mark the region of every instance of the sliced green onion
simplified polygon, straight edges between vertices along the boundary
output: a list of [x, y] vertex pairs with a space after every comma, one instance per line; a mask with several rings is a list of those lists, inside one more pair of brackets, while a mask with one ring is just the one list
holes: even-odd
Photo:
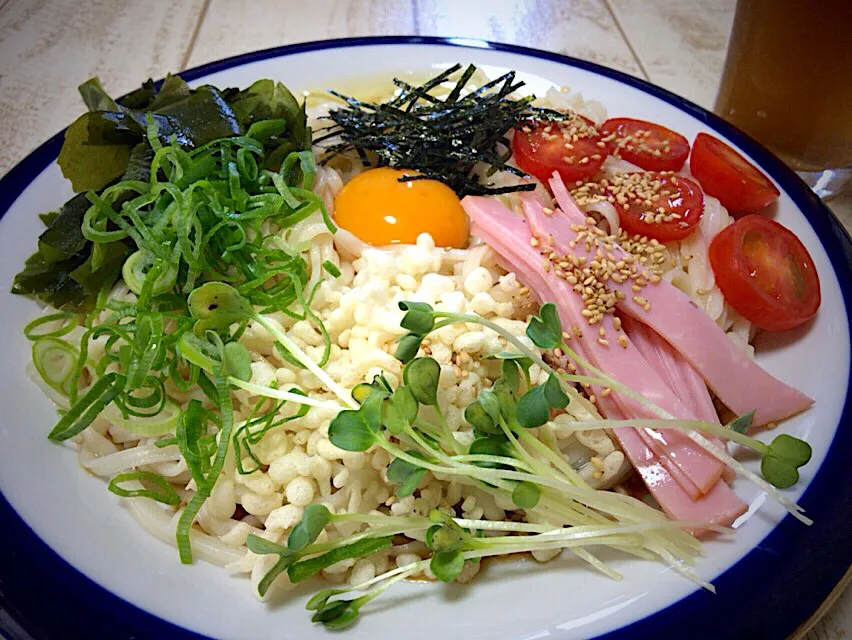
[[71, 406], [48, 435], [49, 439], [56, 442], [63, 441], [75, 436], [87, 428], [103, 409], [117, 397], [123, 388], [124, 378], [115, 373], [108, 373], [93, 384], [87, 393]]
[[[76, 315], [66, 311], [61, 311], [41, 316], [28, 323], [24, 328], [24, 334], [26, 338], [32, 341], [47, 337], [58, 338], [68, 334], [79, 324]], [[60, 323], [58, 328], [53, 329], [49, 331], [35, 331], [41, 326], [54, 323]]]
[[[156, 258], [146, 250], [140, 249], [131, 255], [125, 262], [122, 268], [122, 276], [125, 283], [134, 293], [139, 294], [142, 290], [148, 271], [155, 265]], [[170, 264], [156, 280], [153, 284], [152, 295], [158, 295], [169, 291], [175, 286], [178, 270], [176, 264]]]
[[336, 278], [340, 277], [341, 273], [340, 269], [335, 264], [328, 260], [323, 262], [323, 267], [327, 273], [329, 273], [332, 277]]
[[166, 399], [163, 408], [157, 413], [149, 417], [126, 417], [114, 406], [107, 407], [103, 414], [107, 421], [131, 433], [145, 437], [151, 437], [173, 432], [176, 428], [181, 414], [181, 407], [172, 400]]
[[75, 375], [80, 354], [74, 346], [56, 337], [49, 336], [36, 339], [32, 346], [32, 361], [37, 371], [44, 382], [56, 391], [67, 397], [71, 395], [72, 389], [76, 384], [78, 379]]
[[[174, 506], [180, 504], [180, 498], [172, 485], [164, 478], [156, 473], [145, 471], [135, 471], [120, 474], [114, 477], [110, 482], [108, 486], [109, 491], [119, 496], [128, 498], [141, 497], [152, 499], [167, 505]], [[120, 486], [120, 483], [133, 481], [149, 483], [155, 485], [157, 490], [145, 488], [137, 489], [126, 489]]]

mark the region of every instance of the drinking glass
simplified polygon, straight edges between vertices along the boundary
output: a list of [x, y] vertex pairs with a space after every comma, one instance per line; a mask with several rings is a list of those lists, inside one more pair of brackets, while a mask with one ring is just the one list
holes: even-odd
[[852, 184], [852, 0], [738, 0], [725, 67], [714, 111], [765, 145], [789, 165], [824, 199], [833, 197]]

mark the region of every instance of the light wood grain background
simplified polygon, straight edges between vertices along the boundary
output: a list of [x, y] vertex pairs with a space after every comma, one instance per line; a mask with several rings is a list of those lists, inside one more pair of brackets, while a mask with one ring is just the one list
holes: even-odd
[[[736, 0], [157, 0], [0, 0], [0, 174], [4, 173], [36, 147], [72, 121], [82, 111], [76, 85], [95, 74], [113, 96], [136, 89], [140, 81], [245, 52], [302, 41], [353, 36], [414, 34], [480, 38], [541, 48], [590, 60], [654, 82], [709, 108], [713, 104], [724, 61]], [[852, 593], [848, 590], [806, 635], [807, 640], [841, 640], [852, 627]], [[852, 195], [846, 194], [829, 204], [848, 229], [852, 229]]]

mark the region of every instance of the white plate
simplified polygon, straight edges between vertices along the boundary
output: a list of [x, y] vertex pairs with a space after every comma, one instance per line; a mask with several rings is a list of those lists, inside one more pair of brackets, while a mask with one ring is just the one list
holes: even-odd
[[[752, 506], [732, 541], [709, 541], [697, 572], [720, 587], [719, 595], [693, 594], [696, 586], [659, 565], [612, 556], [613, 566], [626, 575], [622, 582], [612, 581], [569, 557], [539, 568], [530, 562], [493, 564], [469, 587], [402, 583], [368, 607], [369, 611], [345, 636], [354, 639], [403, 635], [411, 640], [436, 637], [509, 638], [586, 638], [622, 629], [624, 637], [683, 635], [744, 637], [750, 629], [763, 629], [762, 637], [783, 637], [811, 612], [836, 578], [837, 571], [815, 566], [810, 580], [795, 581], [781, 601], [760, 600], [769, 580], [792, 580], [799, 549], [835, 545], [833, 564], [848, 558], [848, 545], [837, 534], [838, 501], [807, 489], [812, 482], [843, 488], [842, 442], [828, 452], [847, 401], [849, 369], [849, 304], [840, 288], [849, 289], [849, 240], [828, 212], [780, 162], [710, 114], [658, 88], [610, 70], [552, 54], [483, 42], [414, 38], [380, 38], [311, 43], [251, 54], [206, 66], [183, 74], [193, 85], [246, 86], [258, 78], [277, 78], [296, 91], [351, 83], [351, 77], [444, 67], [456, 62], [474, 62], [492, 76], [512, 68], [540, 95], [551, 85], [565, 85], [603, 103], [611, 115], [636, 117], [661, 123], [691, 138], [703, 130], [723, 138], [759, 164], [781, 189], [776, 219], [797, 233], [814, 258], [822, 285], [822, 305], [816, 320], [783, 344], [758, 344], [758, 362], [771, 373], [816, 399], [813, 409], [783, 425], [782, 430], [807, 439], [815, 453], [790, 497], [802, 500], [818, 522], [811, 530], [788, 519], [779, 527], [783, 512], [765, 501], [764, 493], [739, 480], [735, 491]], [[45, 437], [56, 418], [54, 407], [24, 375], [30, 351], [20, 329], [38, 310], [33, 302], [7, 293], [12, 278], [35, 247], [40, 224], [36, 214], [56, 208], [73, 194], [53, 160], [60, 142], [55, 138], [14, 169], [0, 184], [0, 282], [6, 283], [0, 295], [0, 356], [4, 365], [0, 371], [0, 484], [7, 504], [0, 505], [11, 547], [30, 561], [3, 567], [2, 580], [23, 584], [34, 576], [8, 576], [14, 567], [26, 567], [51, 579], [43, 610], [51, 610], [60, 592], [82, 595], [100, 612], [87, 620], [95, 627], [110, 620], [112, 638], [135, 632], [138, 637], [185, 637], [180, 630], [162, 621], [202, 634], [224, 638], [326, 638], [303, 609], [307, 591], [296, 591], [290, 601], [269, 606], [256, 600], [246, 580], [233, 578], [210, 565], [181, 566], [175, 550], [142, 531], [100, 480], [82, 472], [71, 448], [50, 444]], [[27, 586], [19, 584], [8, 589], [6, 596], [28, 611]], [[18, 515], [61, 559], [49, 554], [20, 521]], [[86, 577], [68, 569], [63, 559]], [[770, 620], [762, 608], [776, 612]]]

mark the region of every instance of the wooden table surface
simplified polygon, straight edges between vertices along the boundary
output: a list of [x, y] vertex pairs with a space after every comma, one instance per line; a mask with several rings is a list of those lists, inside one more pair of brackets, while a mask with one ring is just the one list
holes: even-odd
[[[736, 0], [428, 0], [0, 0], [0, 175], [83, 112], [76, 85], [95, 74], [113, 96], [133, 90], [144, 78], [155, 78], [229, 56], [289, 43], [350, 36], [407, 34], [470, 37], [536, 47], [590, 60], [655, 83], [711, 109], [723, 66]], [[803, 637], [809, 640], [841, 640], [852, 627], [852, 590], [847, 590]], [[829, 204], [848, 229], [852, 229], [852, 193]]]

